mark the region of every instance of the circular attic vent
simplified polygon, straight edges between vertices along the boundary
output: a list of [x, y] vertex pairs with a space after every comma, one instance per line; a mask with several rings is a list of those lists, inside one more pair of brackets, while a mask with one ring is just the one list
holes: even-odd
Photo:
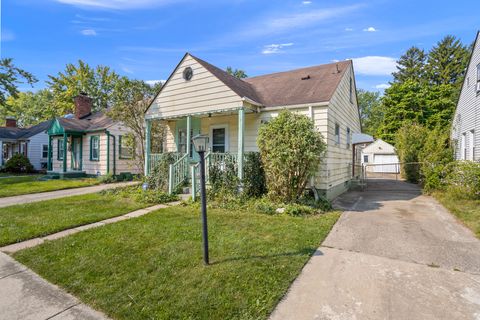
[[193, 76], [193, 71], [191, 67], [186, 67], [183, 72], [183, 78], [187, 81], [191, 80], [191, 79]]

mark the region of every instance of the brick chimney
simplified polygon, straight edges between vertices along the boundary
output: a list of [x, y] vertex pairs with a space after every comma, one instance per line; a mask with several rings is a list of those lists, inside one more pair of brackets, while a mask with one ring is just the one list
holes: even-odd
[[12, 117], [6, 117], [6, 121], [5, 126], [8, 127], [17, 127], [17, 122], [16, 118]]
[[74, 96], [75, 112], [75, 118], [80, 119], [81, 119], [91, 114], [92, 108], [93, 99], [87, 96], [85, 92], [80, 92], [80, 94], [75, 97]]

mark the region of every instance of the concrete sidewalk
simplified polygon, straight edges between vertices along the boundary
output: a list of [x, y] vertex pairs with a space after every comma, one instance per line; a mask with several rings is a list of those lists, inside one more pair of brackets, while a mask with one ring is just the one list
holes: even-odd
[[301, 272], [271, 316], [271, 320], [334, 319], [378, 320], [383, 319], [420, 319], [424, 320], [451, 319], [480, 320], [480, 241], [433, 198], [422, 194], [418, 186], [401, 181], [379, 180], [370, 182], [365, 192], [349, 192], [339, 197], [335, 202], [336, 206], [346, 210], [323, 243]]
[[5, 207], [18, 204], [22, 204], [35, 202], [65, 197], [93, 193], [113, 188], [134, 185], [141, 183], [137, 181], [133, 181], [131, 182], [125, 182], [92, 186], [88, 187], [76, 188], [47, 192], [31, 194], [0, 198], [0, 207]]
[[41, 320], [45, 319], [60, 320], [80, 319], [85, 320], [92, 320], [109, 319], [103, 314], [98, 312], [83, 304], [77, 299], [58, 287], [49, 283], [21, 264], [17, 262], [5, 254], [0, 253], [0, 319], [11, 320]]

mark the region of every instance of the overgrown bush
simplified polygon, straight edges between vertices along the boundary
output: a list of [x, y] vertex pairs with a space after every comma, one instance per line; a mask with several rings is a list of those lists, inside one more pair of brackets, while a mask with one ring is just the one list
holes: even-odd
[[[211, 159], [209, 165], [208, 170], [210, 186], [208, 193], [210, 199], [223, 198], [227, 199], [234, 197], [238, 194], [238, 186], [239, 182], [237, 174], [237, 168], [236, 164], [232, 161], [215, 160]], [[217, 199], [221, 201], [223, 199]], [[228, 155], [225, 157], [228, 158]]]
[[261, 159], [260, 153], [256, 152], [246, 152], [245, 155], [244, 171], [243, 188], [243, 195], [246, 197], [253, 197], [255, 198], [260, 197], [266, 193], [266, 188], [265, 173]]
[[164, 153], [162, 158], [154, 165], [149, 175], [145, 178], [145, 182], [148, 183], [150, 189], [158, 190], [166, 192], [168, 191], [169, 166], [175, 162], [175, 158], [173, 153]]
[[480, 199], [480, 163], [468, 161], [455, 161], [446, 166], [445, 170], [446, 174], [445, 181], [447, 191], [459, 199]]
[[309, 177], [316, 172], [326, 149], [326, 145], [320, 132], [316, 130], [312, 121], [307, 116], [298, 114], [285, 110], [266, 124], [260, 127], [257, 142], [260, 150], [262, 162], [264, 167], [268, 192], [270, 198], [279, 202], [290, 203], [298, 199], [306, 187]]
[[30, 173], [34, 172], [34, 168], [30, 161], [25, 155], [19, 153], [14, 155], [5, 163], [4, 171], [6, 172], [13, 173]]
[[109, 174], [103, 175], [98, 177], [98, 180], [103, 184], [108, 184], [117, 182], [117, 178], [110, 173]]
[[445, 186], [445, 178], [447, 173], [446, 166], [453, 161], [453, 150], [450, 144], [450, 132], [449, 128], [437, 127], [427, 134], [423, 147], [419, 154], [419, 161], [422, 163], [420, 168], [421, 178], [423, 185], [424, 191], [429, 192], [434, 190], [441, 189]]
[[395, 141], [395, 145], [400, 162], [404, 163], [408, 163], [401, 166], [402, 175], [408, 182], [418, 183], [421, 177], [419, 161], [420, 161], [420, 153], [424, 146], [427, 133], [427, 129], [420, 125], [409, 122], [405, 122], [396, 134]]

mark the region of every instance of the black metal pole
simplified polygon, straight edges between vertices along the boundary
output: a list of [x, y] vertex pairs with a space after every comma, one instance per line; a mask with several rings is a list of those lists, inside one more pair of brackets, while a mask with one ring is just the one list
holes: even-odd
[[199, 152], [200, 162], [200, 184], [201, 204], [202, 222], [203, 232], [202, 237], [203, 235], [203, 250], [204, 262], [207, 266], [209, 264], [209, 260], [208, 237], [207, 217], [206, 194], [205, 169], [205, 165], [204, 150]]

